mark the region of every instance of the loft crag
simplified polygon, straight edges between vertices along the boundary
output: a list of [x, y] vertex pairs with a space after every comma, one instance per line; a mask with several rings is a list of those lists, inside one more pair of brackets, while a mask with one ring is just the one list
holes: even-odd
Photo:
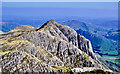
[[65, 72], [72, 73], [70, 72], [76, 73], [74, 72], [85, 73], [93, 73], [97, 72], [108, 73], [113, 73], [106, 64], [103, 63], [105, 62], [101, 62], [101, 61], [97, 55], [95, 55], [92, 49], [91, 42], [83, 36], [80, 35], [76, 33], [76, 31], [65, 25], [62, 25], [57, 23], [53, 20], [51, 20], [47, 22], [42, 26], [43, 27], [37, 28], [30, 26], [20, 26], [6, 33], [0, 34], [0, 68], [2, 73], [8, 73], [6, 72], [16, 73], [25, 72], [23, 73], [30, 72], [39, 72], [37, 73], [44, 72]]

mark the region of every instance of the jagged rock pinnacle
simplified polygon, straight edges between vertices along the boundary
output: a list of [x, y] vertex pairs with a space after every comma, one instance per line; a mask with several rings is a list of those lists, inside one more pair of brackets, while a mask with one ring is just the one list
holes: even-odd
[[51, 21], [47, 21], [47, 25], [51, 24], [55, 24], [56, 22], [53, 20], [49, 20]]
[[48, 21], [39, 28], [42, 28], [47, 25], [53, 25], [57, 23], [53, 20], [49, 20], [51, 21]]

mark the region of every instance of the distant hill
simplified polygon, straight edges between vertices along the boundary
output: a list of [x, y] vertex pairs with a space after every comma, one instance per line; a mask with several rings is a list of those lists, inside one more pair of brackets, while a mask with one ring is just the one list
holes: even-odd
[[80, 29], [84, 31], [88, 31], [92, 33], [101, 34], [103, 35], [104, 34], [106, 30], [101, 26], [94, 25], [94, 24], [81, 21], [75, 20], [70, 20], [62, 22], [63, 25], [67, 25], [74, 29], [75, 30], [79, 30]]
[[116, 20], [112, 20], [110, 21], [106, 21], [108, 22], [101, 23], [101, 26], [106, 27], [104, 28], [108, 29], [118, 30], [118, 21]]
[[12, 22], [3, 22], [2, 25], [2, 30], [3, 32], [7, 32], [15, 28], [16, 27], [20, 26], [20, 24]]

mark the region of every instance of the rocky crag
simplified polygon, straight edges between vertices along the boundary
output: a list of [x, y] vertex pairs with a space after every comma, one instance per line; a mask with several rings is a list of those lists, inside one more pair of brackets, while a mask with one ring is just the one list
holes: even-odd
[[1, 72], [5, 73], [8, 72], [17, 73], [24, 72], [22, 73], [31, 72], [39, 72], [37, 73], [46, 72], [55, 72], [53, 73], [61, 72], [65, 72], [72, 73], [70, 72], [89, 73], [99, 72], [108, 73], [112, 73], [112, 72], [104, 63], [100, 61], [98, 56], [94, 54], [93, 50], [92, 49], [91, 43], [89, 40], [82, 36], [78, 34], [74, 30], [67, 26], [56, 23], [54, 20], [51, 20], [47, 22], [42, 26], [43, 27], [37, 28], [30, 26], [20, 26], [6, 33], [2, 34], [0, 34], [0, 62]]

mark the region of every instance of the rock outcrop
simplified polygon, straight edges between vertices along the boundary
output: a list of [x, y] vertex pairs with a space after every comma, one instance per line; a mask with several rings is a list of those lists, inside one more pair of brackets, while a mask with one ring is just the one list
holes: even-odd
[[54, 20], [51, 20], [47, 22], [40, 28], [38, 28], [26, 26], [22, 26], [18, 27], [7, 33], [3, 34], [0, 35], [0, 54], [1, 52], [0, 64], [2, 68], [2, 72], [32, 72], [30, 71], [37, 72], [69, 72], [74, 68], [82, 68], [87, 67], [96, 68], [102, 70], [106, 70], [110, 71], [110, 69], [100, 61], [99, 60], [97, 56], [93, 53], [92, 47], [90, 41], [84, 37], [78, 34], [74, 30], [67, 26], [56, 23]]
[[44, 64], [46, 63], [41, 62], [40, 60], [33, 56], [28, 54], [29, 53], [24, 52], [14, 51], [15, 52], [11, 52], [7, 53], [3, 56], [2, 57], [1, 63], [3, 67], [1, 68], [3, 68], [2, 71], [3, 72], [15, 72], [13, 73], [22, 72], [33, 72], [31, 71], [36, 72], [53, 72], [52, 67], [49, 67], [51, 66]]
[[71, 73], [76, 73], [89, 74], [93, 74], [97, 73], [104, 74], [114, 74], [112, 72], [103, 70], [98, 68], [90, 67], [86, 67], [82, 68], [75, 68], [71, 69]]

